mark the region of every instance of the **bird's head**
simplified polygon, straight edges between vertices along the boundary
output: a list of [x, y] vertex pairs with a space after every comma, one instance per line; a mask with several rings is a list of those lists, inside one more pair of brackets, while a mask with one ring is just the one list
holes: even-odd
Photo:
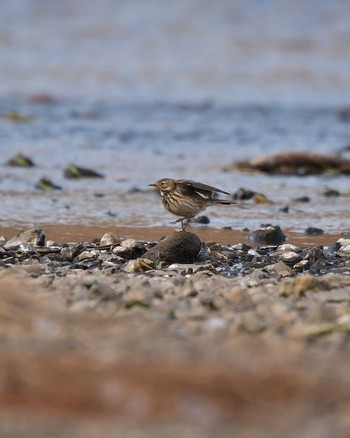
[[176, 184], [174, 180], [175, 179], [163, 178], [152, 184], [149, 184], [149, 186], [152, 186], [157, 188], [161, 191], [163, 192], [167, 192], [171, 191], [175, 188]]

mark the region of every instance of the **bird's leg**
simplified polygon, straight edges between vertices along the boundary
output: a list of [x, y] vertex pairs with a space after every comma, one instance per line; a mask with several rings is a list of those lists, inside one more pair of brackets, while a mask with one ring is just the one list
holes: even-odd
[[185, 219], [184, 221], [183, 219], [182, 226], [182, 231], [185, 231], [187, 226], [190, 224], [191, 220], [192, 219]]
[[191, 220], [192, 219], [183, 218], [181, 218], [171, 222], [173, 224], [175, 224], [181, 222], [181, 225], [182, 231], [185, 231], [186, 228], [189, 224]]

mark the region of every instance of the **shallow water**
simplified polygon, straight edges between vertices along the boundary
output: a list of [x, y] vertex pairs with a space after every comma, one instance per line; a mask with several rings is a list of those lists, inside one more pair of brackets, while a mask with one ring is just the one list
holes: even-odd
[[[32, 116], [33, 120], [27, 123], [15, 123], [1, 119], [0, 126], [3, 147], [2, 163], [19, 150], [33, 158], [37, 168], [13, 168], [2, 165], [1, 195], [3, 225], [10, 225], [14, 222], [39, 223], [93, 223], [114, 220], [118, 226], [138, 226], [167, 225], [174, 218], [163, 209], [156, 193], [147, 185], [161, 177], [190, 177], [216, 186], [233, 193], [241, 186], [264, 193], [274, 204], [212, 207], [207, 210], [213, 228], [228, 226], [237, 229], [257, 227], [262, 223], [276, 223], [300, 232], [309, 226], [318, 226], [329, 232], [347, 231], [350, 208], [349, 197], [349, 178], [344, 176], [293, 177], [256, 175], [223, 172], [222, 168], [232, 161], [283, 150], [303, 149], [324, 152], [335, 152], [347, 141], [349, 125], [338, 120], [333, 110], [238, 107], [217, 106], [185, 108], [180, 105], [161, 104], [147, 105], [121, 105], [101, 103], [64, 102], [56, 105], [33, 105], [19, 101], [3, 101], [0, 110], [4, 113], [15, 110]], [[62, 170], [71, 162], [94, 169], [106, 175], [103, 180], [65, 180]], [[44, 175], [63, 187], [62, 191], [43, 193], [34, 188], [36, 181]], [[325, 187], [337, 189], [342, 196], [328, 198], [323, 195]], [[292, 200], [302, 195], [310, 196], [311, 202], [305, 205]], [[288, 214], [280, 212], [280, 207], [290, 206]]]
[[[135, 0], [129, 2], [68, 0], [64, 2], [4, 0], [0, 17], [0, 55], [4, 60], [0, 82], [0, 115], [15, 112], [32, 117], [28, 122], [16, 123], [0, 117], [1, 178], [0, 185], [1, 217], [3, 226], [41, 224], [114, 224], [118, 226], [148, 227], [168, 225], [174, 218], [163, 209], [157, 196], [147, 185], [162, 177], [186, 177], [214, 185], [232, 193], [241, 187], [264, 193], [274, 204], [211, 208], [207, 210], [213, 228], [231, 227], [235, 230], [258, 227], [261, 223], [273, 223], [300, 233], [309, 226], [318, 226], [330, 234], [349, 230], [349, 177], [276, 177], [223, 172], [222, 168], [233, 161], [281, 151], [304, 150], [333, 153], [350, 143], [350, 122], [338, 112], [348, 104], [347, 93], [350, 86], [350, 69], [348, 16], [350, 3], [339, 0], [330, 3], [322, 1], [296, 2], [290, 0], [233, 2], [222, 0], [214, 5], [208, 1], [148, 2], [147, 8]], [[63, 178], [63, 168], [72, 162], [81, 166], [94, 168], [106, 175], [106, 179], [70, 181]], [[4, 166], [5, 161], [19, 151], [31, 157], [38, 166], [30, 169], [17, 169]], [[63, 187], [62, 191], [42, 193], [33, 186], [44, 175]], [[36, 93], [45, 93], [57, 99], [53, 104], [31, 103], [27, 98]], [[339, 197], [327, 198], [322, 194], [327, 186], [342, 193]], [[311, 203], [303, 205], [292, 200], [303, 195], [310, 196]], [[290, 206], [288, 215], [279, 210], [286, 205]]]

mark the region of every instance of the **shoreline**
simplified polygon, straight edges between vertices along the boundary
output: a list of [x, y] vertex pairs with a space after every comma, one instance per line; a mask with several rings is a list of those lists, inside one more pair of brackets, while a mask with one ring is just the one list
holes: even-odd
[[[174, 227], [160, 226], [150, 227], [118, 226], [111, 224], [96, 224], [92, 225], [74, 224], [55, 224], [41, 223], [34, 226], [44, 230], [46, 236], [46, 240], [53, 240], [59, 243], [78, 242], [100, 238], [106, 233], [110, 232], [117, 236], [132, 238], [138, 240], [158, 240], [170, 234], [179, 228], [175, 226]], [[232, 244], [245, 243], [251, 246], [258, 246], [254, 242], [248, 239], [249, 232], [238, 230], [230, 230], [216, 229], [211, 227], [191, 226], [186, 230], [193, 232], [203, 241], [214, 241], [220, 244]], [[297, 245], [301, 247], [308, 246], [321, 246], [330, 244], [345, 236], [338, 234], [305, 235], [304, 233], [297, 233], [288, 229], [282, 229], [287, 238], [285, 243]], [[13, 237], [20, 232], [32, 227], [33, 225], [20, 223], [10, 227], [0, 226], [0, 234], [9, 239]]]

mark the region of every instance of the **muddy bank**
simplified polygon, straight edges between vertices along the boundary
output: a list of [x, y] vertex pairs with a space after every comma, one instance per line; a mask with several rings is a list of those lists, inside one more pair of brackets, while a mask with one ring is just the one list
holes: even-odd
[[[158, 240], [167, 235], [176, 229], [176, 227], [125, 227], [117, 226], [112, 222], [103, 225], [96, 223], [92, 225], [78, 224], [57, 224], [39, 223], [40, 227], [44, 229], [48, 240], [52, 240], [63, 243], [91, 240], [108, 232], [118, 236], [130, 237], [139, 240]], [[247, 239], [249, 231], [244, 232], [236, 229], [221, 229], [197, 226], [189, 229], [200, 237], [203, 241], [213, 241], [224, 244], [236, 244], [242, 242], [248, 243]], [[343, 237], [340, 233], [315, 235], [307, 236], [303, 233], [297, 233], [292, 230], [286, 229], [287, 242], [300, 246], [325, 245], [329, 244]], [[18, 223], [18, 225], [10, 227], [6, 227], [0, 226], [0, 235], [10, 238], [29, 227], [25, 224]]]
[[[158, 241], [128, 239], [124, 236], [98, 235], [98, 239], [67, 245], [50, 242], [53, 236], [46, 228], [46, 241], [40, 233], [30, 235], [32, 247], [2, 240], [0, 276], [0, 332], [3, 354], [0, 360], [0, 386], [1, 424], [15, 436], [55, 434], [59, 436], [142, 436], [233, 436], [283, 436], [291, 431], [300, 433], [300, 424], [306, 430], [299, 436], [319, 438], [320, 426], [327, 436], [348, 437], [350, 430], [349, 422], [350, 382], [348, 375], [350, 319], [350, 293], [349, 256], [345, 239], [330, 252], [324, 246], [297, 248], [288, 243], [274, 247], [249, 247], [240, 243], [231, 245], [212, 242], [204, 246], [191, 263], [157, 263], [137, 272], [129, 268], [144, 254], [143, 249], [155, 248]], [[314, 275], [310, 274], [315, 263], [327, 269]], [[303, 260], [307, 261], [300, 274], [293, 266]]]

